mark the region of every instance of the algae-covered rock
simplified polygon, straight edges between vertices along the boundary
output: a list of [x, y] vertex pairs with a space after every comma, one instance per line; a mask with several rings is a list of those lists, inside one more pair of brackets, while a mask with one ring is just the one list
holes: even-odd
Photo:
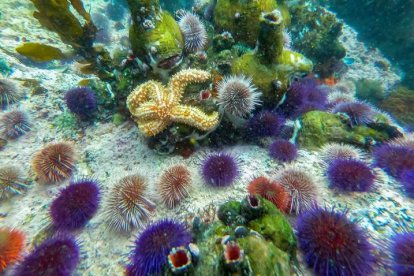
[[260, 238], [254, 235], [250, 235], [250, 236], [243, 238], [237, 240], [240, 245], [244, 250], [254, 274], [259, 276], [276, 275], [291, 275], [290, 262], [290, 258], [288, 254], [278, 248], [269, 241]]
[[390, 95], [379, 103], [380, 107], [391, 114], [398, 121], [406, 126], [411, 130], [414, 126], [414, 91], [402, 86], [396, 89], [396, 90], [391, 92]]
[[277, 2], [274, 0], [257, 0], [253, 1], [239, 0], [218, 0], [214, 10], [214, 22], [216, 27], [223, 31], [229, 31], [237, 41], [243, 42], [247, 44], [251, 47], [255, 46], [259, 31], [259, 18], [262, 12], [270, 12], [277, 8]]
[[241, 203], [238, 201], [228, 201], [220, 206], [217, 213], [218, 217], [224, 224], [229, 225], [235, 226], [244, 224], [245, 223], [245, 219], [241, 214]]
[[248, 227], [258, 232], [265, 238], [272, 241], [275, 246], [284, 251], [289, 253], [290, 255], [295, 256], [296, 248], [296, 239], [292, 228], [289, 222], [285, 216], [270, 202], [263, 199], [264, 215], [258, 218], [251, 221], [247, 224]]
[[361, 79], [356, 82], [356, 97], [359, 99], [367, 101], [375, 104], [384, 99], [386, 95], [385, 92], [384, 88], [382, 86], [380, 81], [376, 80], [365, 79]]
[[[287, 88], [292, 75], [299, 72], [310, 72], [312, 69], [312, 62], [299, 53], [283, 48], [283, 34], [284, 29], [283, 16], [281, 12], [277, 10], [273, 10], [272, 12], [262, 13], [260, 17], [260, 30], [258, 40], [258, 49], [253, 53], [248, 53], [238, 58], [233, 62], [232, 69], [232, 74], [243, 74], [251, 77], [253, 82], [261, 91], [264, 106], [273, 107], [282, 99], [284, 92]], [[277, 88], [271, 83], [278, 83]]]
[[319, 111], [312, 111], [305, 114], [302, 118], [302, 126], [298, 135], [298, 143], [303, 147], [310, 149], [317, 149], [326, 143], [331, 142], [342, 142], [364, 147], [369, 147], [377, 143], [383, 142], [393, 138], [393, 135], [386, 130], [375, 129], [368, 126], [358, 126], [351, 128], [345, 119], [339, 114], [335, 114]]
[[47, 62], [47, 61], [63, 59], [65, 57], [61, 50], [52, 46], [47, 45], [39, 43], [33, 43], [29, 42], [21, 45], [16, 48], [16, 51], [20, 54], [34, 61], [39, 62]]
[[[182, 35], [178, 24], [168, 12], [164, 11], [161, 11], [156, 14], [155, 18], [150, 21], [141, 22], [140, 24], [133, 24], [130, 28], [129, 35], [132, 47], [134, 53], [141, 58], [147, 58], [148, 63], [156, 63], [155, 66], [164, 69], [169, 69], [175, 66], [181, 60], [184, 44]], [[147, 25], [143, 26], [143, 24], [149, 24]]]

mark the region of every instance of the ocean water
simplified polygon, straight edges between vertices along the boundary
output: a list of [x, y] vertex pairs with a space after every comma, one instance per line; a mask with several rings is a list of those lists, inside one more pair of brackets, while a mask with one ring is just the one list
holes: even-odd
[[0, 275], [338, 275], [414, 275], [414, 94], [413, 3], [407, 0], [391, 1], [187, 0], [0, 0]]

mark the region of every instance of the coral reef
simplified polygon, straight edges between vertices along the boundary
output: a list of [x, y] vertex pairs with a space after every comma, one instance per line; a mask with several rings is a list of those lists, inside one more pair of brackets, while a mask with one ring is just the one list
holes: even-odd
[[373, 186], [374, 186], [376, 177], [371, 170], [368, 165], [363, 162], [358, 160], [348, 159], [339, 159], [332, 161], [327, 170], [327, 175], [329, 182], [331, 188], [335, 188], [341, 191], [352, 191], [363, 192], [372, 190]]
[[155, 204], [148, 198], [147, 191], [147, 181], [140, 175], [130, 175], [122, 178], [109, 192], [106, 201], [105, 210], [103, 214], [108, 224], [108, 227], [114, 230], [127, 232], [134, 228], [142, 227], [149, 218], [152, 212], [155, 208]]
[[23, 233], [17, 230], [12, 229], [8, 228], [0, 228], [0, 273], [3, 273], [5, 269], [12, 265], [21, 259], [22, 254], [25, 242], [25, 237]]
[[170, 219], [164, 219], [153, 223], [146, 228], [137, 238], [135, 242], [135, 246], [131, 253], [130, 260], [131, 258], [131, 263], [127, 268], [127, 275], [131, 276], [134, 275], [145, 275], [158, 274], [162, 273], [164, 267], [168, 262], [167, 257], [172, 249], [182, 246], [187, 246], [191, 241], [191, 235], [187, 230], [184, 224]]
[[171, 208], [175, 207], [181, 200], [188, 196], [191, 185], [191, 175], [189, 170], [183, 165], [176, 165], [167, 169], [162, 175], [159, 182], [158, 187], [159, 194], [163, 203], [168, 207]]
[[329, 12], [319, 5], [315, 5], [304, 0], [299, 0], [289, 5], [289, 10], [292, 20], [291, 28], [289, 30], [291, 34], [293, 47], [302, 53], [311, 60], [315, 65], [315, 72], [319, 74], [323, 78], [327, 78], [335, 74], [340, 68], [342, 63], [341, 59], [345, 57], [346, 53], [345, 49], [339, 40], [342, 31], [343, 23], [338, 20], [334, 14]]
[[273, 141], [269, 147], [269, 155], [273, 158], [281, 162], [291, 162], [296, 159], [298, 154], [296, 145], [286, 140], [282, 139], [278, 139], [278, 140]]
[[23, 177], [21, 172], [17, 167], [13, 166], [6, 166], [0, 168], [0, 200], [10, 197], [13, 194], [20, 194], [29, 186]]
[[318, 207], [315, 207], [300, 215], [298, 219], [296, 228], [299, 247], [303, 253], [305, 261], [316, 275], [334, 274], [332, 275], [350, 275], [354, 274], [361, 275], [370, 275], [374, 273], [374, 267], [376, 260], [373, 254], [374, 247], [370, 243], [364, 230], [360, 228], [357, 224], [348, 219], [346, 212], [331, 210]]
[[8, 139], [16, 139], [31, 130], [31, 124], [28, 116], [25, 112], [17, 110], [13, 110], [6, 113], [4, 113], [0, 119], [0, 130], [3, 136]]
[[94, 180], [88, 179], [82, 179], [80, 180], [71, 182], [67, 187], [60, 191], [58, 197], [54, 199], [50, 207], [50, 214], [53, 226], [58, 230], [68, 231], [80, 229], [86, 225], [89, 220], [93, 217], [99, 207], [101, 195], [100, 189], [98, 185]]
[[181, 104], [180, 103], [184, 90], [189, 83], [198, 83], [207, 81], [210, 77], [209, 72], [198, 70], [189, 69], [181, 71], [173, 76], [170, 80], [168, 86], [164, 87], [161, 83], [154, 81], [149, 81], [139, 86], [128, 96], [127, 103], [128, 108], [141, 131], [148, 136], [153, 136], [159, 133], [169, 126], [172, 122], [178, 122], [206, 131], [210, 130], [218, 124], [219, 120], [218, 113], [214, 112], [209, 115], [205, 114], [200, 108]]
[[71, 176], [77, 159], [75, 150], [73, 144], [68, 142], [61, 142], [57, 143], [52, 143], [48, 144], [34, 155], [32, 159], [32, 169], [36, 176], [35, 180], [43, 184], [50, 184], [63, 181]]
[[22, 97], [22, 94], [19, 89], [14, 82], [11, 81], [7, 79], [0, 78], [0, 108], [5, 109], [7, 109], [10, 105], [15, 103], [19, 101]]
[[288, 212], [298, 214], [302, 213], [312, 207], [312, 206], [317, 200], [317, 188], [314, 181], [311, 176], [302, 170], [298, 168], [294, 167], [286, 167], [277, 173], [276, 180], [279, 183], [287, 190], [290, 196]]
[[[278, 102], [282, 99], [285, 90], [288, 86], [289, 81], [292, 74], [300, 72], [310, 72], [312, 69], [312, 63], [302, 55], [287, 49], [283, 49], [283, 17], [280, 11], [275, 10], [260, 14], [260, 30], [258, 40], [259, 47], [256, 52], [245, 54], [233, 61], [232, 74], [243, 74], [251, 77], [253, 82], [263, 94], [263, 102], [265, 106], [275, 107]], [[273, 82], [277, 85], [272, 85]]]
[[214, 153], [206, 157], [203, 161], [201, 167], [201, 173], [204, 180], [208, 185], [215, 187], [225, 187], [233, 184], [234, 182], [240, 174], [240, 165], [238, 159], [227, 153], [221, 152], [217, 152], [219, 153]]
[[18, 276], [33, 275], [55, 275], [70, 276], [78, 265], [80, 258], [80, 249], [77, 241], [73, 237], [61, 235], [63, 236], [52, 237], [47, 239], [31, 251], [18, 265], [12, 274]]

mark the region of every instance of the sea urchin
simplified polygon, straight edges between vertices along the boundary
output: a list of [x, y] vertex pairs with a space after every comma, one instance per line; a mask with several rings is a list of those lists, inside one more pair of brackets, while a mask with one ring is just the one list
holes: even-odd
[[191, 175], [188, 169], [183, 165], [176, 165], [167, 169], [162, 175], [158, 185], [158, 190], [161, 197], [162, 201], [167, 207], [172, 208], [176, 206], [182, 199], [188, 196], [188, 191], [191, 184]]
[[127, 276], [154, 275], [160, 275], [163, 268], [168, 262], [167, 257], [172, 249], [181, 246], [187, 246], [191, 241], [191, 235], [183, 224], [174, 220], [168, 219], [163, 219], [148, 226], [138, 237], [135, 242], [135, 246], [131, 253], [131, 263], [127, 268]]
[[227, 153], [220, 152], [211, 154], [204, 159], [201, 166], [201, 173], [205, 182], [211, 186], [216, 187], [220, 187], [229, 186], [233, 184], [233, 183], [240, 174], [239, 163], [237, 159], [231, 155]]
[[344, 212], [338, 212], [324, 208], [314, 207], [309, 210], [301, 214], [298, 218], [296, 228], [299, 248], [303, 252], [306, 264], [312, 269], [316, 275], [370, 275], [374, 272], [375, 258], [372, 253], [373, 247], [369, 242], [365, 233], [357, 224], [349, 220]]
[[0, 128], [4, 137], [8, 139], [15, 139], [23, 135], [27, 132], [31, 130], [31, 124], [28, 116], [25, 112], [17, 110], [13, 110], [3, 114], [0, 120]]
[[401, 276], [407, 276], [414, 275], [414, 232], [404, 231], [404, 232], [396, 234], [392, 237], [392, 243], [390, 247], [391, 255], [392, 256], [391, 261], [391, 267], [393, 272], [396, 272], [396, 275]]
[[298, 154], [298, 151], [296, 145], [292, 143], [287, 140], [282, 139], [278, 139], [271, 143], [269, 147], [269, 153], [271, 157], [281, 162], [290, 162], [296, 159]]
[[76, 230], [82, 228], [91, 219], [98, 209], [100, 201], [100, 190], [98, 185], [95, 181], [88, 179], [82, 179], [75, 182], [71, 182], [69, 186], [65, 187], [58, 196], [52, 203], [50, 207], [50, 214], [54, 227], [59, 230]]
[[0, 107], [1, 109], [5, 109], [10, 105], [17, 102], [22, 96], [17, 87], [12, 81], [5, 79], [0, 78]]
[[0, 274], [9, 266], [13, 264], [20, 259], [22, 251], [24, 247], [25, 237], [23, 233], [19, 231], [7, 228], [0, 228]]
[[183, 35], [185, 47], [186, 51], [191, 52], [195, 52], [203, 49], [207, 42], [207, 32], [204, 25], [201, 21], [199, 17], [195, 14], [189, 12], [185, 12], [180, 18], [178, 23], [181, 31]]
[[147, 221], [151, 213], [155, 208], [154, 204], [147, 196], [147, 182], [144, 177], [137, 174], [135, 175], [130, 175], [122, 178], [109, 192], [105, 208], [104, 215], [109, 227], [117, 231], [128, 231], [133, 228], [142, 227], [145, 221]]
[[42, 149], [35, 154], [32, 160], [32, 168], [36, 176], [36, 180], [42, 183], [49, 184], [63, 181], [71, 176], [76, 158], [74, 147], [71, 143], [65, 142], [60, 142], [58, 143], [52, 143], [47, 145]]
[[283, 212], [288, 212], [289, 208], [289, 200], [290, 202], [289, 193], [285, 189], [285, 188], [276, 182], [272, 181], [265, 177], [258, 177], [251, 181], [248, 186], [247, 190], [250, 195], [259, 195], [269, 201], [273, 203], [277, 208]]
[[17, 167], [13, 166], [8, 166], [0, 168], [0, 200], [7, 198], [12, 194], [19, 194], [23, 192], [23, 190], [27, 188], [27, 185], [24, 180], [20, 171]]

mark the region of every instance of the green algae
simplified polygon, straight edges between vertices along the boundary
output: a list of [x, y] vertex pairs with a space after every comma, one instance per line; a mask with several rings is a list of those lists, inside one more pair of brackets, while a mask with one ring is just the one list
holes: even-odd
[[383, 100], [379, 103], [379, 107], [390, 113], [396, 120], [406, 126], [412, 128], [414, 125], [414, 91], [407, 88], [403, 86], [400, 86], [390, 93], [388, 97]]
[[255, 47], [259, 31], [259, 18], [262, 12], [270, 12], [277, 8], [277, 4], [275, 0], [259, 0], [255, 1], [237, 0], [217, 0], [214, 12], [214, 23], [216, 27], [224, 31], [229, 31], [237, 41], [240, 41], [245, 43], [251, 47]]

